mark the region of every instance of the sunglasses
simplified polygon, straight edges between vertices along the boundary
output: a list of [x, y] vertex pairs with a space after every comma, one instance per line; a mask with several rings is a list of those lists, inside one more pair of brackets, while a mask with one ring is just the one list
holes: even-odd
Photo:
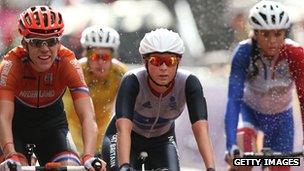
[[89, 55], [89, 56], [92, 61], [99, 61], [97, 60], [102, 59], [104, 61], [108, 61], [112, 59], [112, 54], [108, 54], [106, 53], [102, 54], [94, 53], [94, 52]]
[[59, 38], [60, 37], [53, 37], [51, 38], [44, 39], [38, 38], [24, 38], [24, 39], [28, 44], [29, 42], [31, 46], [38, 47], [38, 48], [44, 46], [46, 46], [51, 47], [55, 45], [60, 41]]
[[160, 66], [164, 63], [169, 67], [177, 65], [179, 62], [179, 58], [175, 56], [169, 57], [161, 57], [155, 56], [151, 56], [147, 59], [149, 63], [155, 66]]

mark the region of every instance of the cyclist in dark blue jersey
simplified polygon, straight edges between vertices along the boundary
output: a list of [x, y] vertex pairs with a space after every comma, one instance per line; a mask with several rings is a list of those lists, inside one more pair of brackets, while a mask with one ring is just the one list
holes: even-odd
[[178, 65], [182, 57], [184, 50], [183, 42], [177, 33], [164, 29], [158, 29], [145, 35], [140, 44], [139, 50], [145, 62], [145, 67], [130, 71], [125, 74], [120, 87], [116, 103], [116, 113], [109, 126], [106, 133], [102, 149], [103, 154], [103, 159], [108, 162], [108, 170], [132, 170], [131, 168], [138, 170], [141, 168], [138, 158], [139, 154], [143, 151], [147, 152], [149, 156], [146, 160], [145, 166], [147, 170], [158, 168], [166, 168], [173, 171], [180, 171], [174, 128], [174, 120], [179, 117], [187, 104], [193, 131], [200, 152], [206, 167], [209, 171], [214, 170], [214, 160], [212, 147], [208, 131], [207, 111], [206, 102], [200, 82], [197, 77], [185, 70], [178, 69]]

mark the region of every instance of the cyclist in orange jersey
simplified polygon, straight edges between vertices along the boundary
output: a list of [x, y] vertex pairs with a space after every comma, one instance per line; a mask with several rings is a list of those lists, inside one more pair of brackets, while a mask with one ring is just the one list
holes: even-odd
[[[81, 58], [79, 61], [82, 67], [84, 73], [84, 77], [89, 89], [93, 102], [96, 115], [98, 130], [98, 142], [96, 146], [96, 152], [99, 150], [106, 128], [111, 117], [112, 110], [114, 106], [114, 103], [118, 88], [123, 75], [127, 70], [126, 66], [118, 60], [114, 58], [117, 54], [118, 47], [120, 43], [120, 37], [117, 31], [112, 28], [105, 26], [92, 26], [85, 29], [82, 34], [81, 43], [85, 51], [86, 57]], [[73, 107], [69, 92], [68, 91], [64, 97], [64, 102], [66, 106], [67, 117], [72, 136], [78, 150], [81, 154], [83, 151], [83, 144], [81, 140], [81, 125], [78, 118], [76, 117], [76, 113]]]
[[[85, 82], [81, 68], [72, 51], [64, 47], [60, 42], [60, 37], [64, 30], [64, 24], [61, 14], [54, 9], [48, 6], [33, 6], [21, 13], [18, 22], [18, 29], [22, 37], [21, 45], [13, 49], [6, 54], [0, 66], [0, 144], [5, 160], [0, 166], [7, 167], [7, 162], [13, 162], [19, 167], [28, 163], [26, 144], [36, 144], [35, 154], [41, 166], [49, 162], [58, 162], [64, 165], [84, 165], [86, 169], [93, 171], [95, 170], [92, 166], [93, 161], [99, 160], [94, 156], [94, 148], [96, 144], [97, 136], [97, 126], [93, 106], [86, 83]], [[62, 97], [67, 87], [70, 89], [75, 107], [80, 121], [83, 126], [82, 135], [84, 143], [84, 154], [80, 160], [70, 134], [62, 100]], [[101, 170], [105, 170], [105, 164], [102, 160], [103, 164]]]

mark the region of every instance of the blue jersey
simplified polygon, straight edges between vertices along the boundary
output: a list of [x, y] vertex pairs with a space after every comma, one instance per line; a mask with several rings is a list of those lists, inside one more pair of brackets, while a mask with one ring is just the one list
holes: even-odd
[[[283, 50], [277, 58], [270, 60], [263, 56], [253, 64], [252, 51], [253, 46], [251, 40], [249, 39], [244, 41], [240, 42], [238, 46], [234, 52], [229, 80], [228, 99], [225, 118], [225, 125], [227, 140], [227, 148], [230, 149], [233, 144], [236, 144], [236, 134], [239, 117], [242, 107], [247, 106], [257, 112], [270, 117], [274, 115], [279, 114], [291, 108], [292, 94], [294, 83], [288, 60], [288, 56], [290, 55], [289, 50], [295, 46], [293, 41], [286, 39]], [[249, 77], [249, 73], [253, 72], [255, 66], [258, 68], [258, 72], [254, 77]]]

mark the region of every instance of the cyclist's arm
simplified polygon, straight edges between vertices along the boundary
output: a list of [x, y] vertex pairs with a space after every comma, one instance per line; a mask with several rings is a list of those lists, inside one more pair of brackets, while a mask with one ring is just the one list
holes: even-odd
[[192, 124], [192, 128], [198, 147], [199, 151], [204, 161], [206, 168], [215, 168], [214, 157], [212, 143], [209, 134], [208, 121], [206, 120], [200, 120]]
[[303, 47], [293, 47], [289, 49], [288, 54], [289, 52], [288, 56], [290, 71], [292, 75], [295, 82], [298, 96], [300, 104], [301, 111], [302, 115], [302, 126], [304, 131], [304, 71], [303, 73], [304, 67], [304, 61], [303, 63], [304, 55], [304, 51]]
[[16, 152], [14, 148], [13, 140], [12, 127], [12, 121], [14, 114], [14, 98], [16, 87], [16, 78], [14, 74], [18, 73], [17, 72], [16, 68], [20, 68], [21, 67], [16, 67], [17, 64], [15, 62], [9, 55], [6, 55], [6, 56], [0, 65], [0, 144], [4, 154], [6, 156]]
[[133, 125], [132, 121], [133, 119], [134, 108], [137, 95], [138, 95], [139, 89], [139, 84], [137, 79], [135, 75], [133, 74], [126, 74], [122, 80], [118, 93], [116, 103], [116, 117], [117, 119], [116, 124], [118, 135], [117, 147], [118, 151], [118, 161], [119, 165], [130, 162], [131, 136], [131, 133]]
[[131, 133], [133, 125], [132, 121], [126, 118], [121, 118], [116, 121], [117, 132], [118, 134], [117, 146], [118, 158], [118, 162], [119, 166], [120, 166], [125, 163], [130, 163], [130, 158], [131, 140]]
[[[13, 140], [12, 129], [12, 120], [14, 113], [14, 103], [13, 101], [5, 100], [0, 100], [0, 135], [1, 149], [3, 150], [4, 156], [7, 156], [8, 155], [16, 152], [14, 148]], [[2, 93], [2, 92], [0, 89], [0, 93]]]
[[85, 154], [94, 154], [97, 140], [97, 127], [93, 105], [91, 98], [89, 96], [85, 97], [79, 98], [75, 100], [74, 101], [75, 110], [79, 118], [80, 122], [82, 126], [82, 134], [84, 147], [83, 152]]
[[192, 124], [192, 129], [201, 155], [204, 161], [206, 168], [214, 168], [214, 162], [213, 151], [211, 142], [208, 129], [207, 114], [207, 108], [206, 101], [204, 96], [202, 87], [198, 78], [193, 75], [191, 75], [187, 78], [186, 83], [185, 93], [186, 95], [186, 100], [188, 108], [189, 117]]
[[229, 79], [228, 92], [228, 100], [226, 108], [225, 119], [225, 129], [227, 141], [226, 142], [226, 146], [229, 151], [233, 145], [236, 144], [236, 139], [237, 127], [239, 119], [239, 115], [242, 103], [243, 103], [243, 97], [244, 83], [246, 79], [248, 67], [249, 67], [251, 52], [251, 47], [247, 45], [242, 45], [238, 46], [234, 53], [231, 68]]

